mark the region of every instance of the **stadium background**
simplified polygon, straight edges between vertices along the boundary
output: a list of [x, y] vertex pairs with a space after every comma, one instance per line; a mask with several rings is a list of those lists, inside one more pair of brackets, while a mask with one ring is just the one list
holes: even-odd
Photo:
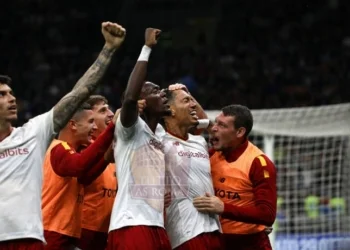
[[[164, 87], [170, 83], [183, 82], [206, 110], [216, 110], [227, 104], [236, 103], [243, 104], [254, 110], [328, 105], [350, 102], [350, 14], [350, 0], [324, 0], [296, 1], [266, 0], [262, 1], [246, 0], [119, 0], [90, 1], [15, 0], [1, 2], [0, 29], [0, 73], [10, 75], [13, 79], [13, 85], [19, 106], [20, 116], [19, 125], [35, 115], [48, 110], [70, 89], [95, 59], [104, 42], [100, 31], [100, 23], [107, 20], [121, 23], [127, 30], [127, 38], [122, 48], [117, 54], [98, 92], [106, 96], [114, 108], [119, 108], [121, 94], [125, 87], [130, 73], [143, 43], [144, 29], [150, 26], [162, 29], [163, 33], [159, 44], [152, 54], [150, 62], [148, 79]], [[329, 171], [322, 174], [332, 177], [324, 183], [321, 175], [309, 173], [307, 178], [302, 170], [308, 167], [306, 156], [298, 151], [315, 152], [312, 142], [299, 141], [291, 144], [299, 145], [298, 150], [291, 146], [289, 150], [298, 155], [294, 161], [297, 171], [290, 170], [284, 159], [277, 160], [276, 164], [279, 172], [279, 203], [288, 200], [292, 211], [281, 204], [279, 211], [280, 225], [276, 227], [276, 235], [292, 240], [277, 248], [285, 249], [322, 249], [307, 236], [318, 234], [317, 239], [327, 232], [327, 238], [344, 234], [350, 235], [349, 226], [334, 222], [334, 217], [327, 217], [332, 211], [332, 199], [341, 198], [338, 219], [349, 222], [349, 192], [344, 190], [349, 187], [345, 180], [349, 174], [349, 138], [342, 136], [331, 141], [312, 157], [321, 159], [324, 152], [344, 150], [341, 155], [329, 165], [313, 160], [312, 171], [322, 167], [331, 168], [340, 161], [342, 179], [336, 178], [340, 172]], [[296, 233], [306, 236], [298, 240], [297, 247], [291, 243]], [[319, 178], [307, 186], [304, 179]], [[293, 221], [283, 220], [287, 213], [292, 217]], [[294, 172], [293, 184], [287, 185], [289, 179]], [[326, 192], [321, 189], [331, 190], [334, 186], [337, 192]], [[300, 221], [312, 226], [297, 226]], [[279, 147], [289, 147], [284, 140]], [[338, 113], [339, 109], [336, 105], [332, 112]], [[252, 138], [259, 144], [262, 138]], [[298, 190], [310, 190], [299, 195]], [[275, 156], [280, 153], [275, 147]], [[309, 143], [310, 147], [300, 147]]]

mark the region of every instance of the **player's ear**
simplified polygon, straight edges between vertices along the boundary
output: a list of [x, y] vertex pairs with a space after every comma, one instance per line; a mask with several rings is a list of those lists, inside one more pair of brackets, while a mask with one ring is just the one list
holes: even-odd
[[241, 127], [237, 130], [236, 135], [239, 139], [240, 138], [244, 137], [246, 132], [246, 128], [242, 127]]
[[77, 124], [75, 120], [69, 120], [68, 125], [69, 128], [73, 130], [76, 130], [77, 128]]

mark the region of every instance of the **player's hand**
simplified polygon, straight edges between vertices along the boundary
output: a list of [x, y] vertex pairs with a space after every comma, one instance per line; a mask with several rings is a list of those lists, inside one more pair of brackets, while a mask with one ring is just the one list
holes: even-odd
[[193, 204], [195, 207], [199, 212], [208, 213], [220, 214], [223, 213], [224, 209], [224, 204], [218, 197], [211, 195], [208, 193], [206, 193], [205, 196], [201, 197], [197, 197], [193, 199]]
[[115, 114], [112, 120], [113, 123], [116, 124], [116, 122], [120, 114], [121, 108], [119, 108], [115, 113]]
[[164, 200], [164, 207], [167, 208], [170, 206], [171, 202], [171, 193], [169, 192], [167, 193], [165, 193]]
[[184, 90], [189, 93], [188, 89], [187, 88], [184, 84], [178, 83], [173, 84], [169, 85], [168, 89], [169, 91], [173, 91], [181, 89]]
[[158, 36], [160, 35], [161, 31], [162, 30], [151, 28], [147, 28], [145, 32], [145, 45], [151, 48], [155, 45], [157, 44]]
[[146, 100], [144, 99], [140, 100], [138, 100], [138, 108], [139, 114], [142, 114], [144, 109], [146, 108]]
[[118, 23], [104, 22], [103, 22], [101, 26], [102, 26], [101, 29], [103, 35], [105, 39], [106, 45], [110, 48], [116, 49], [120, 47], [124, 40], [126, 35], [126, 31], [122, 26], [117, 24]]

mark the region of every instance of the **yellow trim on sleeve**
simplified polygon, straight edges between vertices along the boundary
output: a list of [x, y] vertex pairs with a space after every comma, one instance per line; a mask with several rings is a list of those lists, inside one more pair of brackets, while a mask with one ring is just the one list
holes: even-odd
[[63, 142], [61, 143], [65, 150], [70, 150], [71, 149], [67, 142]]
[[269, 177], [269, 172], [266, 170], [264, 170], [264, 178], [269, 178], [270, 176]]
[[262, 167], [267, 166], [267, 164], [265, 158], [262, 156], [258, 156], [258, 158], [260, 161]]

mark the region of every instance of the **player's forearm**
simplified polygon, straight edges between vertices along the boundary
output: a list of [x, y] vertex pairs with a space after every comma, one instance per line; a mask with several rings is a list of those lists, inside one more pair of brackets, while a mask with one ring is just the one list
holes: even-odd
[[258, 224], [263, 225], [270, 226], [274, 223], [276, 215], [276, 211], [271, 205], [267, 203], [263, 203], [259, 204], [249, 207], [239, 207], [231, 204], [225, 203], [224, 206], [224, 211], [221, 215], [222, 218], [253, 224]]
[[[196, 102], [196, 111], [199, 121], [202, 120], [202, 121], [207, 120], [208, 117], [201, 105], [198, 103], [196, 99], [193, 100]], [[209, 119], [208, 121], [208, 125], [206, 127], [200, 126], [190, 128], [189, 133], [195, 135], [201, 135], [204, 131], [208, 129], [209, 125]]]
[[55, 155], [55, 151], [52, 151], [52, 161], [51, 161], [53, 169], [58, 176], [65, 177], [77, 177], [79, 178], [83, 176], [85, 172], [89, 171], [103, 158], [105, 153], [112, 141], [115, 127], [112, 122], [103, 133], [97, 138], [95, 142], [88, 147], [80, 154], [69, 154], [69, 152], [63, 152], [61, 156], [58, 152]]
[[145, 81], [147, 73], [148, 59], [151, 52], [151, 48], [150, 48], [145, 45], [142, 49], [140, 56], [129, 78], [124, 97], [123, 106], [122, 110], [120, 115], [123, 126], [128, 127], [134, 124], [137, 119], [138, 115], [137, 102], [140, 98], [141, 91]]
[[[104, 157], [105, 152], [107, 151], [113, 140], [115, 126], [114, 123], [110, 123], [107, 127], [97, 138], [94, 143], [93, 143], [83, 151], [80, 155], [83, 160], [81, 163], [82, 167], [83, 166], [85, 171], [89, 171], [100, 159]], [[84, 167], [85, 166], [91, 166], [89, 167]], [[94, 162], [93, 164], [91, 163]]]
[[117, 48], [109, 46], [108, 44], [105, 44], [100, 53], [95, 61], [90, 67], [78, 81], [73, 88], [73, 90], [86, 85], [87, 82], [93, 72], [92, 71], [96, 70], [98, 66], [99, 67], [98, 71], [101, 72], [97, 74], [104, 74], [108, 67], [114, 54], [117, 49]]
[[78, 178], [79, 183], [80, 183], [86, 186], [90, 185], [90, 184], [102, 174], [108, 165], [109, 163], [102, 157], [99, 162], [95, 165], [88, 171], [83, 174], [80, 178]]
[[[150, 48], [145, 45], [142, 49], [140, 56], [129, 78], [128, 84], [125, 93], [125, 99], [128, 100], [138, 101], [140, 96], [141, 91], [147, 74], [148, 59], [151, 52], [151, 48]], [[141, 55], [145, 54], [145, 56]]]
[[76, 84], [71, 92], [64, 97], [55, 105], [54, 110], [54, 128], [57, 133], [69, 120], [74, 113], [78, 108], [96, 89], [107, 69], [110, 64], [113, 55], [116, 49], [109, 46], [105, 45], [96, 60], [92, 65], [80, 79]]
[[199, 120], [200, 119], [207, 119], [208, 117], [203, 108], [195, 98], [194, 100], [196, 103], [196, 112]]

